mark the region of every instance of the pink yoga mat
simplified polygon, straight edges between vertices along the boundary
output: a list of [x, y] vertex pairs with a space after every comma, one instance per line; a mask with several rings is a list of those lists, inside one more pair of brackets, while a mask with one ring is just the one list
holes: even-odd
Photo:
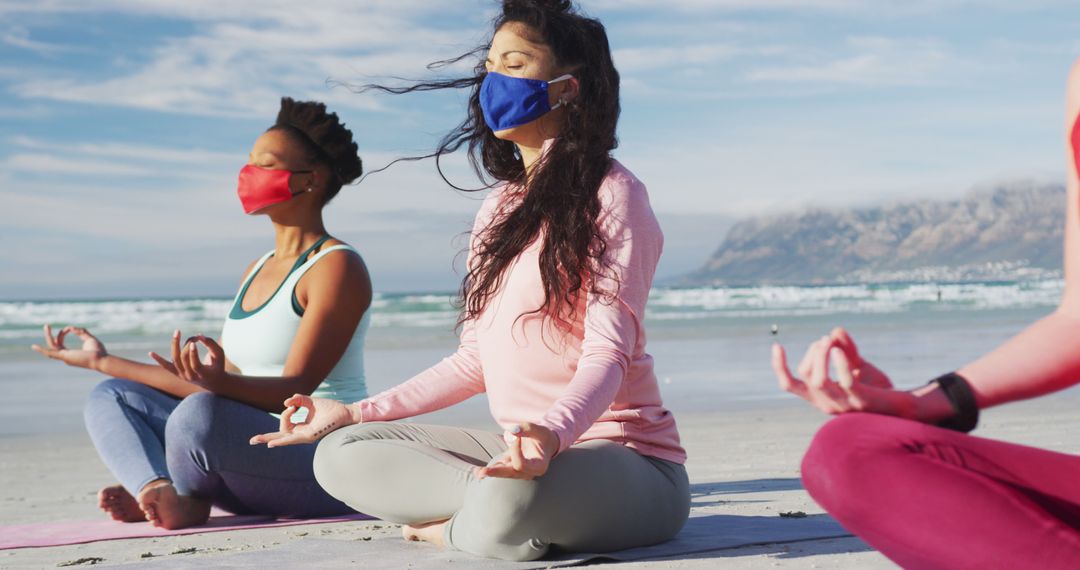
[[299, 525], [331, 523], [375, 519], [363, 514], [346, 515], [335, 517], [310, 519], [277, 517], [266, 515], [213, 515], [205, 525], [177, 530], [167, 530], [154, 527], [149, 522], [127, 523], [107, 519], [90, 521], [66, 521], [7, 526], [0, 527], [0, 550], [19, 548], [58, 546], [110, 540], [181, 535], [258, 528], [268, 528]]

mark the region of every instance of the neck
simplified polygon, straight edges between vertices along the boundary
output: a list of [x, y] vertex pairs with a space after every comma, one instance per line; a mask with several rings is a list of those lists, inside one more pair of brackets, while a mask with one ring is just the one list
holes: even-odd
[[298, 257], [303, 251], [313, 245], [318, 239], [327, 234], [320, 213], [303, 220], [296, 220], [272, 219], [275, 232], [275, 259], [289, 259]]
[[515, 143], [522, 158], [527, 180], [531, 177], [534, 170], [541, 160], [547, 147], [553, 142], [553, 138], [539, 138], [532, 141]]
[[557, 109], [547, 114], [519, 130], [514, 142], [522, 158], [527, 178], [531, 175], [533, 169], [542, 157], [546, 146], [555, 138], [559, 136], [561, 130], [560, 126], [563, 119], [563, 109]]
[[543, 151], [542, 142], [540, 145], [532, 146], [521, 144], [516, 145], [521, 156], [527, 177], [531, 176], [534, 167], [542, 155]]

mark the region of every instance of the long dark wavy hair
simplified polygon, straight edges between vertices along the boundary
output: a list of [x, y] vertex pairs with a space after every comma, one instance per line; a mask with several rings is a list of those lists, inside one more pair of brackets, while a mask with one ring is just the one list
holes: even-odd
[[[582, 15], [570, 0], [504, 0], [501, 13], [493, 20], [493, 33], [508, 24], [524, 24], [533, 41], [547, 45], [554, 54], [557, 67], [570, 70], [579, 82], [579, 95], [565, 105], [559, 137], [533, 169], [528, 181], [522, 160], [513, 142], [496, 138], [484, 121], [480, 104], [480, 86], [487, 72], [482, 56], [471, 77], [419, 82], [400, 87], [365, 85], [357, 90], [375, 89], [396, 94], [454, 88], [471, 90], [466, 118], [442, 139], [433, 154], [403, 160], [415, 160], [434, 157], [441, 176], [452, 186], [464, 191], [448, 180], [438, 163], [440, 158], [466, 146], [471, 167], [486, 184], [505, 183], [521, 192], [513, 207], [501, 210], [485, 230], [474, 236], [473, 255], [459, 292], [460, 322], [478, 317], [501, 285], [504, 272], [516, 257], [543, 234], [539, 263], [545, 296], [543, 304], [530, 314], [550, 315], [558, 324], [567, 325], [579, 300], [586, 290], [609, 297], [616, 292], [599, 290], [596, 279], [607, 272], [606, 244], [596, 225], [600, 210], [598, 190], [611, 165], [611, 151], [617, 146], [616, 127], [619, 114], [619, 75], [613, 63], [605, 27], [597, 20]], [[428, 65], [435, 71], [487, 52], [487, 44], [458, 57]]]

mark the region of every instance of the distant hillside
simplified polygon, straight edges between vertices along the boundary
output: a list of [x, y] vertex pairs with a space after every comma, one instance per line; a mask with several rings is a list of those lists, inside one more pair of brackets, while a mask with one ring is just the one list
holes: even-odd
[[701, 269], [684, 277], [683, 285], [809, 284], [861, 281], [1005, 279], [1014, 277], [1018, 271], [1037, 272], [1061, 269], [1065, 191], [1063, 186], [1017, 183], [971, 193], [960, 201], [923, 200], [865, 209], [839, 210], [812, 210], [794, 214], [746, 219], [733, 225], [722, 244]]

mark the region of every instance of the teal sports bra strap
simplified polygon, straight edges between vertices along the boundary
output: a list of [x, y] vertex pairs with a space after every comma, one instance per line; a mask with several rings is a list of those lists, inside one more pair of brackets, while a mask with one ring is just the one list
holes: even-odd
[[289, 273], [290, 275], [302, 266], [308, 259], [311, 253], [319, 248], [323, 244], [330, 239], [330, 235], [326, 234], [318, 240], [298, 257]]
[[248, 312], [242, 308], [242, 302], [252, 281], [267, 259], [272, 255], [273, 251], [266, 254], [252, 271], [250, 275], [243, 285], [229, 313], [229, 318], [240, 319], [248, 317], [257, 313], [268, 304], [277, 295], [281, 288], [289, 279], [292, 274], [305, 264], [311, 253], [331, 238], [328, 234], [322, 237], [300, 255], [288, 273], [271, 296], [258, 307]]

